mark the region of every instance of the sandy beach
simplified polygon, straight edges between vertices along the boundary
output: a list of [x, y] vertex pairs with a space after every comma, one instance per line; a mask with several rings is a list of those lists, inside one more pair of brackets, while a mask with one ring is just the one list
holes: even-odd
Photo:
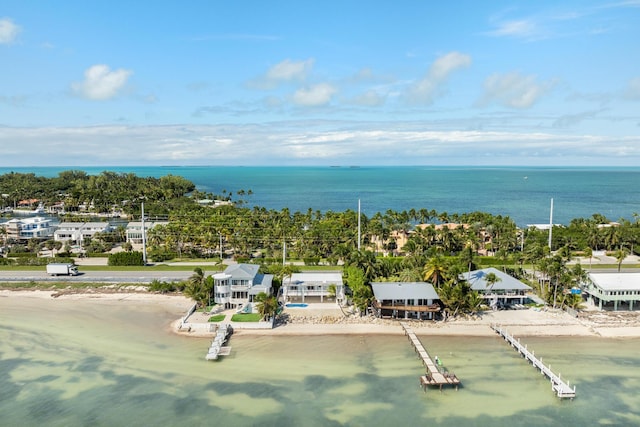
[[[445, 321], [408, 321], [418, 335], [463, 336], [490, 336], [494, 334], [489, 325], [496, 324], [506, 327], [515, 336], [581, 336], [615, 338], [640, 338], [640, 312], [615, 312], [587, 310], [575, 318], [564, 312], [551, 310], [525, 309], [520, 310], [489, 311], [468, 319], [458, 318]], [[272, 329], [237, 329], [236, 334], [247, 335], [351, 335], [374, 334], [404, 334], [397, 320], [354, 316], [344, 312], [333, 304], [310, 304], [304, 308], [288, 308], [284, 311], [286, 320]], [[181, 318], [194, 303], [184, 296], [155, 294], [139, 290], [124, 292], [101, 289], [88, 291], [61, 292], [38, 290], [0, 290], [0, 298], [26, 298], [78, 300], [103, 304], [155, 305], [177, 315], [170, 329], [175, 333], [192, 336], [209, 336], [209, 333], [177, 331]], [[188, 320], [192, 323], [206, 323], [209, 315], [196, 313]]]

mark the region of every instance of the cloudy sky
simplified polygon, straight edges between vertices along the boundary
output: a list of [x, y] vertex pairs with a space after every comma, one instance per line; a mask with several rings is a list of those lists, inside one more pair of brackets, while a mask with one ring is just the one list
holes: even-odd
[[2, 0], [0, 4], [0, 166], [266, 165], [640, 165], [640, 0], [560, 1], [339, 1], [305, 2], [290, 0], [154, 2], [134, 1], [44, 1]]

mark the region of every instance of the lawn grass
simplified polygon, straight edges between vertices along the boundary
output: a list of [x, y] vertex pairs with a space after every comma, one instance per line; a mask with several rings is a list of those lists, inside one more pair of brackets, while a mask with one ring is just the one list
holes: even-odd
[[244, 314], [234, 314], [232, 317], [231, 321], [234, 322], [258, 322], [262, 320], [262, 316], [260, 314], [256, 313], [248, 313]]
[[220, 314], [212, 316], [211, 316], [208, 321], [209, 322], [220, 322], [224, 320], [226, 316], [225, 314]]

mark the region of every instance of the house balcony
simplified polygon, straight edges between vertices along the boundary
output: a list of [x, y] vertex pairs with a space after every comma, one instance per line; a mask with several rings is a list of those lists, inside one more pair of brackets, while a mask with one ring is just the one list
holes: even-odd
[[397, 304], [381, 303], [378, 301], [373, 301], [373, 307], [379, 310], [392, 310], [410, 312], [437, 312], [441, 311], [441, 307], [437, 304], [423, 305], [405, 305]]
[[217, 292], [219, 292], [227, 294], [230, 294], [231, 292], [231, 287], [228, 285], [217, 285], [216, 283], [215, 288]]

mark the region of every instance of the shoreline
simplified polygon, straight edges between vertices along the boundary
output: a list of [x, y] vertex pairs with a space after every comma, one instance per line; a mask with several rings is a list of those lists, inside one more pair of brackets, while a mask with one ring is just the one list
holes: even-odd
[[[513, 335], [525, 337], [583, 337], [629, 339], [640, 338], [640, 311], [628, 312], [583, 311], [577, 319], [562, 311], [525, 309], [485, 312], [473, 319], [456, 319], [438, 322], [407, 320], [417, 335], [490, 337], [497, 335], [489, 326], [494, 323], [507, 328]], [[330, 305], [319, 309], [287, 309], [288, 321], [271, 329], [236, 329], [233, 333], [242, 336], [303, 336], [326, 335], [405, 335], [398, 320], [380, 319], [369, 317], [346, 317]], [[177, 326], [193, 301], [181, 295], [157, 294], [139, 291], [123, 292], [112, 291], [104, 292], [90, 292], [74, 290], [70, 292], [64, 292], [48, 290], [0, 290], [0, 298], [34, 298], [53, 301], [58, 300], [76, 300], [104, 304], [157, 305], [176, 313], [177, 317], [167, 325], [161, 326], [177, 336], [206, 338], [214, 335], [210, 332], [189, 332], [179, 331]]]

